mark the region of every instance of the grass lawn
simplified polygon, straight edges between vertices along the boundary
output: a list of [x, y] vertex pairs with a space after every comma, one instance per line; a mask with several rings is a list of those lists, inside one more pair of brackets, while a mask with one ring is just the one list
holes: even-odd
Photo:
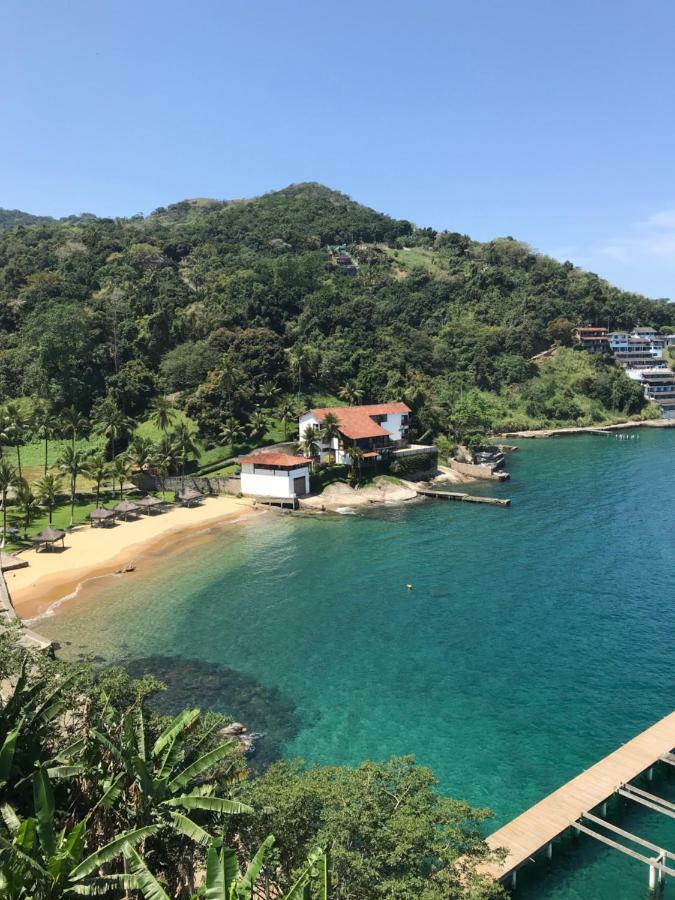
[[[88, 516], [96, 505], [94, 497], [87, 493], [77, 494], [75, 502], [73, 520], [75, 526], [88, 524]], [[70, 527], [71, 508], [69, 498], [63, 498], [53, 511], [52, 518], [52, 526], [64, 531]], [[24, 519], [18, 510], [9, 504], [8, 508], [7, 523], [8, 529], [16, 528], [23, 537], [24, 531]], [[28, 529], [28, 536], [35, 535], [49, 524], [49, 514], [46, 511], [32, 519]], [[115, 494], [111, 491], [101, 492], [100, 506], [112, 506], [119, 502], [119, 494]], [[8, 540], [5, 549], [9, 552], [20, 549], [25, 549], [31, 546], [30, 540]], [[171, 503], [174, 499], [174, 491], [158, 492], [155, 494]]]

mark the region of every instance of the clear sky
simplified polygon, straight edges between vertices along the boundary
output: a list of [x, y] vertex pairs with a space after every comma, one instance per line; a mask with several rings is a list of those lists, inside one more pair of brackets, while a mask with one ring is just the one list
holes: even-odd
[[192, 196], [229, 198], [255, 195], [299, 181], [319, 181], [373, 207], [420, 224], [460, 231], [482, 240], [509, 234], [561, 259], [568, 258], [625, 287], [656, 296], [675, 296], [675, 4], [670, 0], [406, 0], [342, 0], [337, 4], [312, 0], [2, 0], [0, 16], [0, 206], [56, 216], [87, 211], [103, 215], [129, 215]]

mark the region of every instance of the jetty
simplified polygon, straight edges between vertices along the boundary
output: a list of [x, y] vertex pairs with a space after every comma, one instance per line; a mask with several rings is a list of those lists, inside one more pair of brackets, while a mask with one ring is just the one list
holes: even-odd
[[416, 493], [420, 496], [432, 499], [484, 504], [503, 507], [508, 507], [511, 503], [511, 499], [488, 497], [459, 492], [455, 492], [415, 486]]
[[16, 557], [3, 553], [0, 558], [0, 633], [19, 622], [20, 626], [16, 643], [25, 649], [44, 651], [53, 654], [54, 646], [52, 641], [25, 627], [15, 613], [4, 576], [4, 571], [25, 567], [27, 564], [25, 560], [21, 560]]
[[[651, 781], [654, 766], [660, 762], [675, 766], [675, 715], [674, 711], [549, 795], [488, 837], [487, 844], [493, 850], [506, 851], [503, 860], [485, 865], [481, 870], [515, 889], [517, 871], [541, 852], [545, 852], [548, 859], [553, 859], [553, 841], [571, 828], [578, 834], [584, 834], [647, 865], [649, 869], [649, 887], [654, 890], [665, 874], [675, 876], [675, 862], [670, 866], [667, 860], [675, 860], [675, 855], [605, 820], [607, 800], [617, 795], [675, 819], [675, 804], [631, 784], [634, 779], [646, 773]], [[650, 851], [647, 856], [607, 836], [606, 831], [624, 838]], [[585, 821], [602, 829], [591, 828]]]

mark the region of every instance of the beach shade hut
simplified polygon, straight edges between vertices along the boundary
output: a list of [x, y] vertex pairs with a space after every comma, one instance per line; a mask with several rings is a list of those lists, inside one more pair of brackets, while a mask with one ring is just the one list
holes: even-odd
[[0, 571], [10, 571], [28, 566], [28, 562], [13, 555], [0, 551]]
[[199, 504], [203, 499], [203, 494], [196, 490], [191, 488], [185, 488], [179, 492], [178, 491], [177, 498], [182, 506], [191, 507]]
[[64, 540], [67, 532], [55, 528], [49, 525], [31, 539], [36, 548], [36, 553], [42, 547], [51, 551], [55, 545], [60, 541], [63, 549], [65, 547]]
[[129, 515], [133, 515], [139, 511], [138, 505], [134, 502], [127, 500], [123, 500], [112, 508], [116, 515], [123, 517], [126, 522]]
[[106, 526], [114, 524], [115, 514], [114, 510], [102, 507], [97, 507], [89, 515], [90, 522], [92, 526]]
[[151, 496], [137, 498], [134, 502], [141, 512], [151, 514], [164, 512], [166, 508], [166, 504], [164, 500], [160, 498]]

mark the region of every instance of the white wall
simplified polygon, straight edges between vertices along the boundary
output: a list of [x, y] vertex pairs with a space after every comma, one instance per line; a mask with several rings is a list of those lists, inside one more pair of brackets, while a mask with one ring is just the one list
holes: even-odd
[[306, 492], [309, 492], [309, 470], [307, 466], [290, 470], [266, 470], [264, 475], [260, 470], [254, 473], [254, 466], [250, 462], [241, 465], [241, 493], [270, 497], [291, 498], [295, 496], [293, 486], [295, 478], [304, 477]]

